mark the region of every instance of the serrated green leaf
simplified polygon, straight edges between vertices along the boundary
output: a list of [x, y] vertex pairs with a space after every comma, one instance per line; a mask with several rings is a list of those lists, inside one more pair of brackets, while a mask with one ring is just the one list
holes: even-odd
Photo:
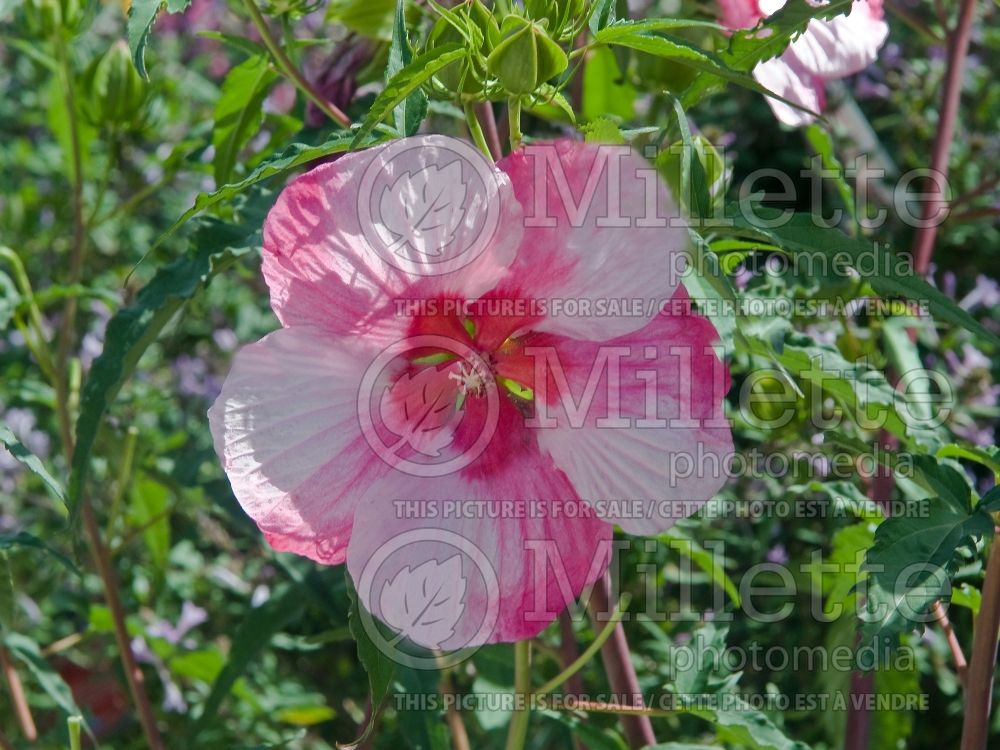
[[[988, 330], [966, 311], [910, 269], [906, 274], [897, 273], [897, 267], [903, 262], [878, 243], [849, 237], [838, 229], [818, 227], [810, 214], [794, 214], [782, 220], [782, 210], [762, 207], [753, 208], [759, 222], [743, 216], [739, 206], [733, 206], [726, 210], [735, 223], [725, 232], [760, 238], [795, 255], [818, 253], [832, 257], [838, 253], [846, 253], [852, 265], [872, 286], [878, 293], [888, 297], [898, 297], [917, 302], [926, 302], [935, 317], [963, 328], [984, 339], [1000, 344], [1000, 337]], [[769, 222], [784, 221], [782, 226], [765, 227], [759, 221]]]
[[274, 593], [270, 599], [260, 606], [245, 613], [233, 637], [227, 662], [213, 683], [210, 693], [203, 703], [201, 714], [191, 722], [186, 738], [187, 744], [193, 744], [199, 733], [215, 720], [219, 709], [239, 677], [244, 674], [263, 649], [267, 647], [273, 637], [280, 629], [300, 616], [304, 605], [304, 599], [301, 587], [296, 583]]
[[368, 114], [361, 126], [356, 132], [351, 143], [352, 148], [357, 146], [404, 100], [446, 66], [464, 57], [467, 53], [462, 44], [450, 43], [429, 50], [418, 56], [396, 73], [372, 103]]
[[132, 0], [128, 13], [127, 30], [127, 37], [134, 65], [142, 78], [148, 80], [148, 75], [145, 65], [145, 50], [151, 28], [162, 5], [162, 0]]
[[271, 67], [269, 57], [258, 56], [249, 58], [229, 71], [222, 85], [220, 96], [215, 105], [213, 135], [212, 140], [215, 151], [213, 165], [216, 184], [221, 186], [229, 180], [241, 150], [258, 131], [263, 120], [263, 103], [277, 75]]
[[0, 442], [15, 459], [39, 477], [60, 505], [61, 509], [65, 512], [66, 494], [62, 486], [48, 471], [40, 459], [18, 440], [11, 430], [4, 424], [0, 422]]
[[352, 146], [352, 133], [340, 132], [322, 144], [315, 146], [303, 144], [293, 144], [277, 155], [263, 162], [246, 177], [238, 182], [225, 185], [210, 193], [200, 193], [196, 198], [194, 204], [155, 241], [146, 255], [159, 247], [188, 221], [208, 209], [221, 203], [230, 201], [250, 188], [264, 181], [321, 158], [349, 150]]
[[348, 595], [350, 600], [349, 627], [356, 644], [358, 657], [368, 676], [372, 707], [369, 720], [360, 737], [351, 744], [360, 744], [369, 736], [374, 726], [375, 719], [388, 693], [395, 671], [396, 664], [382, 652], [370, 637], [362, 621], [363, 613], [353, 584], [348, 577]]
[[[721, 57], [715, 53], [696, 46], [686, 40], [668, 35], [639, 31], [626, 26], [611, 26], [601, 30], [599, 43], [628, 48], [682, 65], [703, 73], [709, 74], [782, 102], [798, 110], [804, 110], [802, 106], [781, 96], [762, 85], [747, 72], [732, 67]], [[685, 100], [685, 106], [690, 104]]]
[[866, 669], [874, 668], [886, 645], [895, 645], [900, 636], [926, 624], [926, 612], [937, 599], [946, 599], [951, 590], [951, 573], [957, 549], [962, 545], [993, 533], [993, 518], [981, 510], [966, 513], [949, 502], [925, 500], [909, 505], [906, 513], [888, 518], [878, 526], [873, 545], [866, 554], [863, 570], [869, 574], [864, 591], [866, 598], [861, 627], [863, 641], [859, 650], [860, 666]]
[[[387, 82], [412, 62], [412, 54], [406, 24], [405, 14], [406, 0], [396, 0], [391, 42], [389, 50], [386, 72]], [[404, 136], [414, 135], [426, 114], [428, 103], [426, 95], [418, 89], [404, 99], [394, 110], [396, 130]]]
[[720, 739], [737, 744], [742, 747], [757, 750], [809, 750], [807, 745], [790, 739], [770, 721], [766, 715], [759, 711], [751, 709], [749, 705], [737, 698], [735, 709], [706, 709], [702, 708], [692, 709], [689, 712], [713, 724]]
[[70, 513], [75, 517], [88, 473], [91, 453], [102, 419], [124, 382], [129, 378], [142, 354], [179, 309], [209, 283], [212, 277], [244, 255], [259, 244], [259, 227], [248, 232], [246, 228], [217, 221], [206, 221], [193, 238], [195, 249], [192, 254], [160, 269], [153, 278], [138, 294], [133, 304], [118, 311], [107, 324], [104, 349], [93, 365], [82, 390], [80, 412], [76, 426], [76, 442], [67, 497]]

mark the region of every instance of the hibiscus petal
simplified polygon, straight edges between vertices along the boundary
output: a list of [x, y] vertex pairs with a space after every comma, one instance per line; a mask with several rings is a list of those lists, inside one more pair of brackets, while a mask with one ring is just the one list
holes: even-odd
[[805, 32], [790, 45], [789, 50], [807, 72], [824, 79], [841, 78], [861, 71], [876, 60], [878, 51], [888, 36], [888, 26], [883, 19], [883, 13], [880, 0], [856, 0], [849, 14], [840, 15], [826, 21], [814, 20], [810, 22]]
[[490, 288], [512, 260], [520, 237], [520, 208], [512, 198], [508, 177], [491, 166], [466, 142], [435, 134], [404, 139], [342, 156], [297, 178], [285, 188], [268, 216], [264, 229], [263, 273], [270, 289], [272, 307], [283, 325], [315, 325], [338, 335], [363, 332], [370, 337], [387, 325], [383, 340], [398, 329], [394, 299], [423, 299], [445, 291], [473, 299]]
[[[548, 361], [545, 379], [533, 379], [539, 448], [552, 457], [585, 501], [589, 502], [605, 520], [613, 522], [632, 534], [657, 534], [695, 511], [721, 488], [726, 479], [733, 446], [730, 426], [723, 416], [722, 403], [729, 386], [728, 373], [713, 349], [718, 337], [709, 321], [692, 314], [662, 314], [640, 331], [601, 344], [555, 336], [536, 336], [524, 350], [539, 358], [550, 350], [557, 359]], [[686, 293], [680, 291], [676, 299], [680, 307], [686, 300]], [[558, 383], [559, 367], [566, 381]]]
[[608, 567], [612, 529], [581, 503], [564, 475], [536, 449], [493, 467], [487, 476], [468, 471], [434, 478], [413, 477], [394, 470], [372, 486], [361, 500], [349, 546], [347, 564], [365, 608], [421, 646], [449, 651], [485, 643], [519, 641], [536, 635]]
[[[680, 282], [688, 236], [675, 203], [652, 165], [630, 147], [591, 144], [564, 140], [529, 145], [499, 162], [500, 168], [509, 175], [517, 198], [524, 208], [525, 233], [517, 256], [499, 288], [511, 295], [545, 301], [550, 314], [533, 328], [585, 339], [602, 340], [642, 328], [654, 314], [658, 302], [670, 299]], [[601, 306], [610, 301], [635, 303], [636, 313], [607, 315]]]
[[216, 450], [243, 510], [255, 521], [274, 548], [303, 555], [328, 565], [344, 562], [357, 498], [366, 485], [387, 468], [372, 452], [360, 431], [357, 414], [358, 387], [369, 358], [348, 339], [335, 340], [317, 328], [297, 327], [278, 330], [238, 351], [221, 393], [208, 413]]
[[[760, 83], [771, 91], [813, 112], [820, 112], [825, 101], [822, 82], [801, 65], [795, 56], [787, 51], [782, 56], [768, 60], [757, 65], [753, 72], [754, 76]], [[767, 101], [778, 120], [788, 126], [798, 127], [812, 123], [815, 119], [814, 115], [792, 107], [781, 101], [768, 96]]]

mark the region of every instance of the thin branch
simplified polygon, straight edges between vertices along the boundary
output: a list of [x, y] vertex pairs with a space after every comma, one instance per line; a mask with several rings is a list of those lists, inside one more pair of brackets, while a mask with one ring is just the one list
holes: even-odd
[[350, 118], [312, 86], [286, 54], [280, 45], [271, 33], [266, 21], [254, 0], [242, 0], [265, 46], [271, 54], [277, 68], [307, 97], [323, 112], [333, 120], [345, 128], [349, 128], [352, 124]]
[[494, 161], [499, 160], [503, 155], [502, 142], [499, 133], [493, 106], [491, 102], [483, 102], [476, 106], [476, 116], [482, 129]]
[[[642, 703], [641, 692], [623, 626], [620, 622], [615, 625], [614, 631], [602, 648], [602, 658], [612, 692], [619, 696], [630, 696], [639, 701], [638, 705], [627, 707], [628, 711], [618, 710], [622, 714], [621, 721], [626, 738], [632, 748], [641, 748], [657, 742], [647, 710]], [[609, 611], [611, 598], [610, 589], [610, 577], [606, 572], [593, 586], [588, 605], [594, 625], [599, 627], [604, 624], [598, 619], [598, 615]]]
[[124, 611], [119, 595], [117, 580], [107, 548], [103, 542], [98, 524], [90, 503], [85, 498], [81, 505], [81, 512], [84, 528], [88, 536], [95, 565], [104, 584], [105, 601], [112, 616], [114, 633], [124, 670], [147, 742], [150, 750], [164, 750], [164, 746], [156, 724], [155, 717], [145, 689], [145, 678], [136, 660], [128, 634]]
[[1000, 630], [1000, 542], [995, 538], [991, 548], [984, 579], [982, 604], [974, 625], [973, 643], [966, 687], [966, 700], [961, 745], [961, 750], [984, 750], [987, 746], [995, 668], [997, 657], [998, 634]]
[[940, 601], [936, 601], [932, 606], [932, 613], [942, 630], [944, 634], [955, 663], [956, 672], [960, 681], [964, 686], [966, 677], [967, 663], [964, 652], [947, 615]]
[[[939, 124], [934, 143], [930, 169], [942, 181], [947, 179], [950, 150], [954, 135], [960, 101], [962, 83], [975, 13], [975, 0], [962, 0], [956, 28], [949, 36], [947, 71], [944, 83], [942, 103], [939, 116]], [[930, 262], [939, 225], [932, 221], [945, 201], [939, 186], [940, 182], [936, 181], [934, 191], [937, 195], [937, 200], [926, 201], [923, 215], [924, 225], [917, 229], [913, 251], [914, 267], [918, 274], [926, 275]]]
[[29, 705], [27, 701], [21, 680], [4, 647], [0, 646], [0, 666], [3, 672], [10, 692], [12, 704], [24, 737], [28, 742], [35, 742], [38, 738], [37, 728]]

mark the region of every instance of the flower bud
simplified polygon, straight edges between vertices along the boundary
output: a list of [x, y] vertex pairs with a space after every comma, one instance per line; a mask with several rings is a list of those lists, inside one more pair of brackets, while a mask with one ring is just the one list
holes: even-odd
[[[475, 94], [481, 92], [487, 77], [486, 58], [500, 38], [499, 26], [490, 11], [478, 0], [469, 0], [454, 8], [451, 19], [442, 16], [437, 21], [431, 31], [428, 42], [429, 48], [455, 42], [471, 47], [470, 56], [447, 66], [435, 76], [450, 91], [465, 94]], [[458, 29], [453, 23], [459, 19], [465, 22], [465, 29]]]
[[583, 13], [584, 5], [584, 0], [523, 0], [525, 10], [529, 18], [538, 21], [547, 21], [549, 29], [555, 37], [559, 37], [560, 33], [567, 24], [572, 24]]
[[132, 63], [128, 46], [124, 40], [120, 40], [109, 48], [107, 52], [92, 63], [85, 72], [83, 82], [87, 97], [84, 106], [84, 115], [95, 125], [107, 123], [123, 124], [132, 120], [144, 102], [146, 94], [146, 85]]
[[568, 64], [567, 56], [558, 44], [550, 38], [545, 28], [546, 22], [535, 22], [510, 14], [502, 20], [501, 41], [496, 46], [487, 61], [488, 70], [497, 77], [503, 87], [512, 95], [523, 95], [532, 93], [542, 84], [565, 70]]
[[25, 0], [24, 5], [25, 18], [29, 29], [33, 34], [42, 37], [49, 37], [59, 32], [66, 31], [72, 32], [76, 29], [82, 18], [84, 10], [82, 0]]

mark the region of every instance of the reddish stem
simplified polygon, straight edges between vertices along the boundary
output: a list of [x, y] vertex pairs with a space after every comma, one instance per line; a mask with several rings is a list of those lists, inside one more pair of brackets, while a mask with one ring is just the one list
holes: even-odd
[[13, 707], [25, 739], [30, 742], [35, 742], [38, 738], [38, 732], [28, 703], [24, 692], [23, 685], [17, 672], [9, 658], [6, 649], [0, 646], [0, 664], [9, 688]]
[[1000, 541], [994, 539], [986, 568], [982, 603], [974, 625], [973, 643], [966, 687], [966, 701], [961, 744], [961, 750], [985, 750], [988, 738], [994, 675], [997, 656], [998, 634], [1000, 630]]
[[[618, 622], [614, 632], [601, 649], [602, 658], [612, 691], [624, 706], [640, 710], [645, 710], [636, 673], [630, 657], [630, 651], [622, 623]], [[656, 739], [649, 716], [638, 714], [623, 714], [620, 718], [627, 741], [632, 748], [640, 748], [656, 744]], [[601, 614], [607, 615], [611, 610], [610, 579], [607, 573], [593, 585], [589, 606], [592, 620], [598, 629], [606, 624], [606, 619], [603, 623], [598, 619]]]
[[[963, 0], [960, 10], [956, 27], [949, 37], [947, 72], [943, 90], [943, 96], [939, 119], [939, 125], [934, 142], [930, 169], [941, 180], [947, 180], [950, 149], [954, 135], [961, 93], [961, 86], [964, 75], [965, 65], [975, 13], [975, 0]], [[937, 199], [926, 202], [923, 214], [926, 225], [917, 229], [913, 252], [914, 267], [918, 274], [926, 275], [930, 263], [938, 228], [938, 223], [928, 224], [946, 201], [936, 181], [932, 193], [937, 194]]]

